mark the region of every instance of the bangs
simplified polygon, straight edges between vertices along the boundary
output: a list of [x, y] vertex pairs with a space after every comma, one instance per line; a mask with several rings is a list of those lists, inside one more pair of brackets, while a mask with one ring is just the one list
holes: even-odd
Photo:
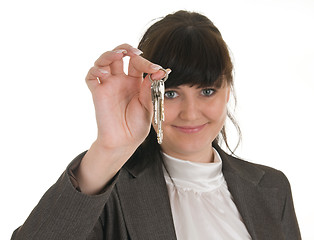
[[219, 88], [226, 83], [232, 83], [232, 64], [230, 60], [228, 49], [221, 37], [220, 33], [206, 28], [191, 26], [181, 26], [170, 28], [169, 31], [165, 30], [162, 35], [155, 39], [154, 46], [146, 57], [145, 51], [143, 57], [145, 57], [154, 63], [158, 64], [166, 68], [170, 68], [172, 71], [168, 79], [165, 83], [166, 88], [176, 87], [180, 85], [186, 85], [202, 87], [214, 87]]

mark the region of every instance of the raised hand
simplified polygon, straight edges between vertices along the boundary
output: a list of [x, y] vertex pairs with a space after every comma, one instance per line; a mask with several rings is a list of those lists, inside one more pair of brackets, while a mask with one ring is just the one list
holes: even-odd
[[[143, 80], [143, 73], [153, 74], [152, 78], [156, 79], [164, 77], [164, 71], [160, 71], [161, 67], [139, 56], [141, 52], [127, 44], [124, 44], [117, 47], [112, 51], [108, 51], [101, 55], [94, 65], [89, 71], [86, 77], [87, 84], [92, 94], [94, 103], [98, 130], [98, 134], [97, 138], [83, 159], [76, 173], [81, 189], [87, 193], [97, 193], [114, 175], [123, 165], [149, 133], [152, 117], [151, 83], [148, 76]], [[129, 56], [130, 58], [128, 69], [128, 74], [124, 73], [123, 68], [123, 57]]]
[[[98, 130], [98, 135], [97, 142], [107, 148], [121, 147], [140, 144], [148, 134], [150, 127], [152, 115], [152, 107], [150, 89], [150, 82], [147, 78], [143, 80], [143, 73], [155, 73], [160, 75], [164, 74], [162, 71], [158, 72], [161, 67], [152, 63], [138, 55], [142, 52], [124, 43], [111, 51], [106, 52], [100, 56], [88, 73], [86, 79], [87, 84], [92, 94], [95, 107]], [[123, 58], [125, 55], [130, 57], [128, 75], [123, 72]]]

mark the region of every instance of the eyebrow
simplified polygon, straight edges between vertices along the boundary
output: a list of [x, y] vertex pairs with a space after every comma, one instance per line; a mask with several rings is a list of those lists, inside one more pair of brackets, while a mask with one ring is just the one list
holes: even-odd
[[[199, 86], [194, 85], [189, 87], [193, 87], [196, 86], [197, 89], [213, 88], [218, 89], [220, 88], [214, 85], [206, 86], [200, 86]], [[166, 90], [171, 90], [171, 89], [175, 90], [179, 90], [181, 87], [181, 85], [178, 86], [166, 87]]]
[[180, 86], [175, 86], [171, 87], [167, 87], [164, 89], [168, 90], [166, 89], [172, 89], [177, 90], [175, 89], [180, 89]]

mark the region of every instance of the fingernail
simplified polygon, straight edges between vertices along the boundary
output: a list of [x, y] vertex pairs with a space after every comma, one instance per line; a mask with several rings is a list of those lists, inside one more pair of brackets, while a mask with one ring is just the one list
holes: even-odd
[[155, 70], [159, 70], [163, 68], [161, 66], [156, 64], [152, 64], [151, 67], [151, 68]]
[[122, 53], [126, 54], [128, 52], [124, 49], [116, 49], [118, 50], [114, 50], [113, 52], [118, 53]]
[[103, 74], [108, 74], [109, 72], [103, 69], [99, 69], [99, 71]]
[[167, 69], [166, 70], [167, 74], [169, 74], [173, 71], [169, 68]]
[[131, 50], [134, 54], [139, 55], [143, 54], [144, 53], [140, 50], [136, 48], [133, 48], [132, 46]]

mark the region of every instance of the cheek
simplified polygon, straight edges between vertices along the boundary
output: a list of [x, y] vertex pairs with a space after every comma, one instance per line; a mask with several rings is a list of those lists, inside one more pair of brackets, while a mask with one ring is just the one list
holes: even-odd
[[165, 119], [164, 123], [167, 124], [167, 122], [171, 122], [176, 119], [179, 113], [179, 107], [177, 105], [169, 103], [165, 103], [167, 102], [165, 100], [164, 107]]
[[216, 101], [209, 104], [207, 106], [207, 112], [206, 110], [207, 117], [213, 121], [215, 121], [220, 122], [225, 120], [227, 113], [227, 106], [225, 102], [220, 101]]

